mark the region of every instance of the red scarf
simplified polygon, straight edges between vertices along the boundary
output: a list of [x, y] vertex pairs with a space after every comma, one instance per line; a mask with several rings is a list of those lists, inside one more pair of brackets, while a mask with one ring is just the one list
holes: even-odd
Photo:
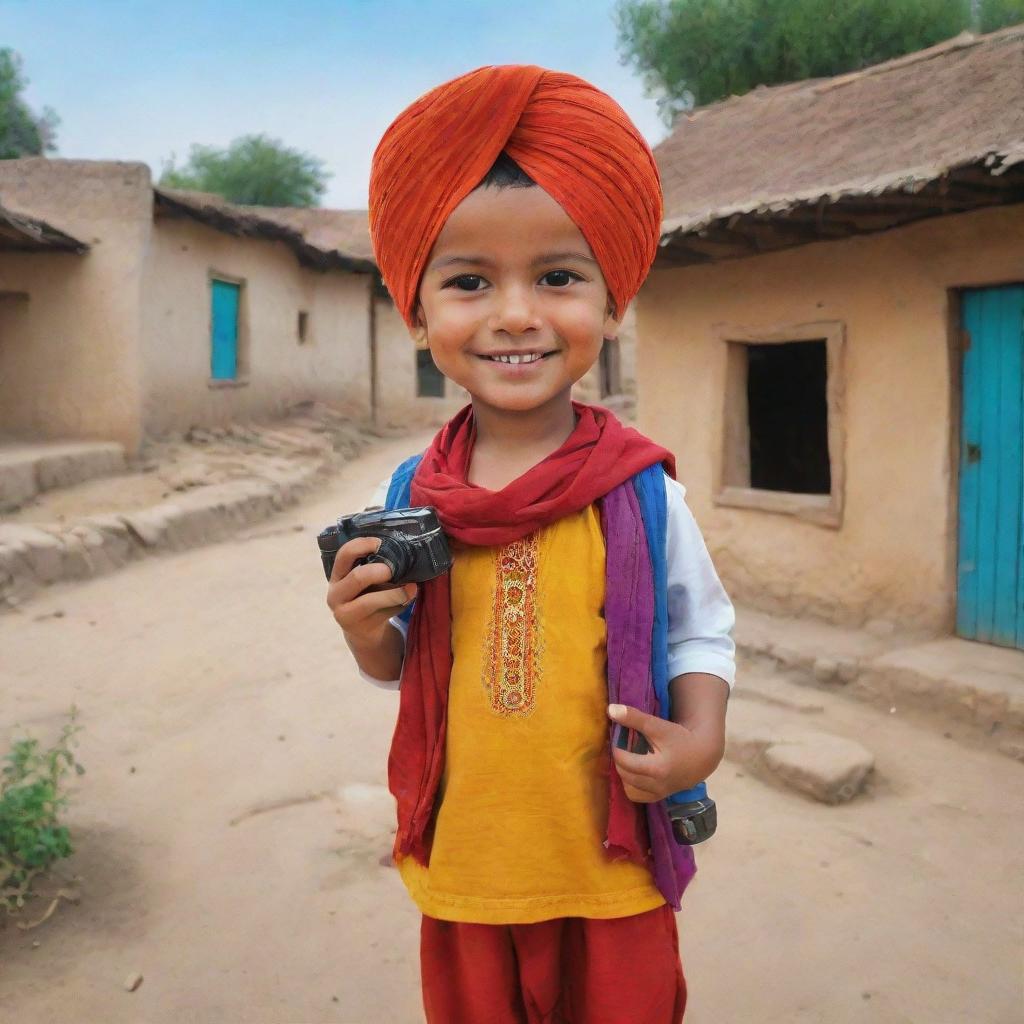
[[[674, 457], [632, 428], [624, 427], [610, 411], [573, 402], [578, 421], [572, 434], [555, 452], [497, 493], [468, 483], [467, 477], [475, 435], [471, 406], [462, 410], [440, 431], [420, 463], [412, 483], [411, 504], [434, 506], [448, 537], [473, 546], [500, 546], [518, 540], [561, 518], [584, 509], [645, 468], [661, 462], [674, 477]], [[444, 762], [447, 702], [452, 660], [450, 637], [450, 577], [446, 575], [421, 585], [409, 631], [401, 683], [399, 712], [389, 759], [389, 787], [397, 802], [398, 827], [395, 845], [395, 857], [411, 855], [424, 864], [428, 864], [436, 798]], [[633, 813], [628, 801], [612, 799], [609, 830], [627, 823], [614, 821], [614, 815]], [[622, 785], [613, 770], [612, 786]]]

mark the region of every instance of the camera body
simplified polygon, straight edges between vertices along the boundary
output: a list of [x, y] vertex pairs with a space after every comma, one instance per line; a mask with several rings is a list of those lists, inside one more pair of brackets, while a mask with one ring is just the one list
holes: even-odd
[[361, 537], [378, 537], [382, 544], [377, 552], [359, 560], [358, 564], [385, 563], [391, 568], [392, 577], [382, 590], [410, 583], [420, 583], [444, 574], [451, 569], [452, 560], [448, 544], [435, 511], [430, 506], [390, 510], [374, 508], [339, 518], [337, 523], [320, 532], [317, 539], [326, 577], [330, 579], [338, 549], [348, 541]]

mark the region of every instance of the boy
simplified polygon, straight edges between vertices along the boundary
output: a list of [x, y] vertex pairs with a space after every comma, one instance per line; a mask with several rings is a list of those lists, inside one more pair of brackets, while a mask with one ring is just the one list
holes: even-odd
[[[395, 858], [406, 886], [422, 912], [421, 967], [427, 1020], [441, 1024], [571, 1021], [577, 1024], [665, 1024], [681, 1021], [686, 999], [673, 910], [693, 872], [692, 853], [673, 842], [663, 799], [709, 776], [723, 756], [725, 704], [733, 676], [732, 611], [674, 475], [672, 455], [601, 409], [572, 402], [570, 387], [590, 369], [646, 275], [656, 251], [662, 213], [660, 183], [651, 151], [622, 110], [607, 96], [575, 77], [524, 66], [481, 68], [429, 92], [395, 120], [375, 152], [370, 191], [371, 231], [379, 266], [398, 309], [444, 374], [468, 390], [473, 402], [444, 427], [415, 469], [407, 498], [436, 508], [454, 551], [452, 573], [417, 588], [367, 590], [387, 583], [390, 571], [380, 564], [354, 565], [378, 546], [371, 537], [352, 541], [339, 551], [328, 593], [329, 604], [365, 678], [400, 687], [400, 706], [389, 764], [389, 784], [399, 806]], [[642, 731], [654, 750], [646, 755], [611, 748], [609, 721]], [[411, 622], [395, 614], [416, 599]]]

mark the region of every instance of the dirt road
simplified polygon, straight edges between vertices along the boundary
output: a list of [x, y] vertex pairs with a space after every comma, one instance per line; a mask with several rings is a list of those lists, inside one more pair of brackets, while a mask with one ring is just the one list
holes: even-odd
[[[417, 917], [394, 871], [378, 862], [390, 847], [391, 809], [382, 783], [397, 697], [362, 684], [326, 608], [312, 534], [336, 514], [363, 505], [377, 482], [418, 443], [414, 440], [385, 443], [351, 466], [319, 495], [235, 542], [136, 564], [116, 575], [52, 590], [19, 613], [0, 617], [0, 746], [17, 721], [41, 734], [55, 733], [65, 709], [77, 703], [85, 729], [78, 755], [86, 767], [70, 816], [79, 847], [70, 869], [82, 877], [82, 899], [34, 931], [0, 930], [0, 1019], [32, 1024], [63, 1022], [410, 1024], [419, 1020]], [[870, 793], [844, 808], [827, 808], [765, 785], [724, 764], [712, 782], [721, 813], [720, 834], [699, 853], [701, 868], [679, 919], [692, 1000], [687, 1024], [897, 1024], [1015, 1024], [1022, 1020], [1022, 766], [998, 755], [966, 748], [896, 718], [825, 695], [818, 726], [861, 739], [877, 754], [878, 778]], [[138, 971], [145, 981], [131, 994], [123, 981]]]

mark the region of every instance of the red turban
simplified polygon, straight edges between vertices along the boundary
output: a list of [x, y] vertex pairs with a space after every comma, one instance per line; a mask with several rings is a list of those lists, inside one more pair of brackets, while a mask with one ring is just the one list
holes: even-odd
[[503, 151], [565, 210], [590, 244], [619, 313], [637, 293], [654, 259], [663, 211], [660, 180], [651, 149], [620, 106], [606, 94], [573, 75], [525, 65], [483, 66], [432, 90], [401, 113], [385, 133], [373, 156], [369, 199], [370, 229], [378, 266], [400, 313], [413, 326], [418, 288], [430, 252], [448, 216], [481, 181]]

